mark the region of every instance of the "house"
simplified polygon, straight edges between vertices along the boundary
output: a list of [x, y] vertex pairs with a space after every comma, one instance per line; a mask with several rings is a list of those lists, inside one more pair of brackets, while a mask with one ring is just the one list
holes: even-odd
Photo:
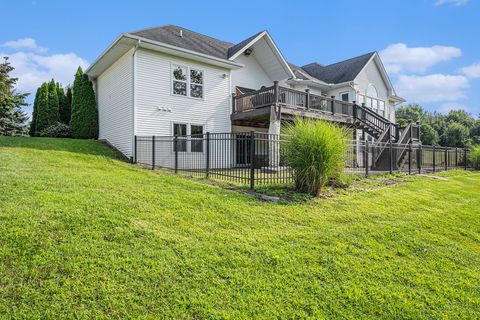
[[[176, 136], [199, 135], [208, 132], [226, 132], [241, 133], [253, 130], [275, 134], [280, 134], [281, 122], [298, 116], [329, 119], [356, 128], [355, 138], [369, 136], [380, 141], [400, 141], [407, 132], [395, 125], [395, 104], [405, 101], [396, 94], [378, 54], [374, 52], [329, 65], [313, 63], [300, 67], [288, 62], [267, 31], [262, 31], [236, 44], [219, 40], [178, 26], [169, 25], [121, 34], [86, 71], [94, 84], [99, 112], [99, 138], [107, 141], [128, 157], [134, 157], [134, 136]], [[196, 153], [195, 144], [182, 144], [179, 151]]]

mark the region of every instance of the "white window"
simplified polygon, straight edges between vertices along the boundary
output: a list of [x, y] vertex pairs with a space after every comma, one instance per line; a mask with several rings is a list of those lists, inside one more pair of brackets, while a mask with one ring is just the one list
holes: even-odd
[[372, 110], [377, 113], [378, 113], [378, 100], [376, 99], [372, 99]]
[[344, 102], [349, 102], [349, 93], [347, 92], [342, 93], [338, 94], [340, 95], [340, 100]]
[[363, 105], [361, 104], [365, 103], [365, 96], [361, 94], [358, 94], [358, 105]]
[[187, 135], [187, 124], [183, 124], [175, 123], [173, 125], [173, 130], [174, 136], [178, 137], [177, 138], [177, 142], [174, 146], [174, 153], [175, 151], [182, 152], [186, 152], [187, 150], [187, 139], [186, 141]]
[[[190, 152], [203, 152], [204, 130], [204, 126], [200, 125], [189, 124], [177, 123], [173, 123], [173, 133], [177, 138], [177, 143], [174, 147], [172, 151], [185, 152], [189, 149]], [[190, 139], [187, 137], [190, 136]]]
[[203, 126], [197, 125], [191, 125], [191, 143], [190, 148], [191, 152], [203, 152], [203, 137], [204, 139], [203, 132]]
[[367, 88], [366, 95], [373, 98], [377, 98], [378, 96], [378, 94], [376, 88], [373, 84], [369, 84]]
[[385, 102], [381, 100], [379, 100], [379, 114], [383, 116], [384, 118], [385, 116]]
[[366, 99], [366, 107], [370, 109], [372, 109], [372, 98], [368, 97]]
[[172, 69], [173, 69], [172, 73], [172, 92], [176, 95], [187, 96], [187, 67], [180, 66], [176, 65], [174, 65]]
[[202, 99], [203, 97], [204, 74], [203, 71], [195, 68], [191, 68], [184, 66], [176, 65], [172, 65], [172, 92], [174, 95], [187, 96], [194, 98]]
[[366, 95], [364, 96], [360, 94], [358, 95], [360, 103], [364, 98], [366, 102], [366, 106], [382, 116], [385, 117], [386, 113], [385, 106], [385, 101], [378, 99], [378, 93], [376, 88], [373, 84], [369, 84], [366, 90]]

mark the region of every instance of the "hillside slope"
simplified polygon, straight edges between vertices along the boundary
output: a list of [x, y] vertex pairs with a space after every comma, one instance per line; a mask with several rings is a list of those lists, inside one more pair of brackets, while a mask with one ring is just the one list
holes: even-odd
[[345, 195], [299, 203], [265, 203], [247, 195], [165, 173], [144, 170], [118, 160], [112, 151], [95, 141], [61, 139], [0, 137], [0, 317], [11, 318], [271, 318], [436, 318], [475, 318], [480, 312], [480, 174], [449, 175], [446, 179], [413, 178], [411, 182], [359, 192], [347, 191]]

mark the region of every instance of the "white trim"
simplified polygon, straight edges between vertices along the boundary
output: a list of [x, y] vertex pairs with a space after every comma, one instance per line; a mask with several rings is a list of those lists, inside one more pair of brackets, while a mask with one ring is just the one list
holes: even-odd
[[343, 92], [339, 92], [338, 95], [338, 99], [339, 101], [343, 101], [342, 99], [342, 95], [347, 94], [348, 96], [348, 100], [345, 102], [350, 102], [350, 96], [351, 92], [349, 91], [341, 91]]
[[[200, 152], [194, 151], [193, 153], [191, 150], [191, 143], [192, 137], [191, 128], [193, 126], [197, 126], [202, 127], [202, 135], [205, 135], [207, 131], [206, 130], [207, 125], [193, 122], [192, 122], [170, 121], [171, 125], [171, 136], [173, 137], [175, 136], [174, 131], [174, 125], [185, 125], [186, 127], [185, 146], [186, 151], [177, 151], [179, 152], [191, 154], [191, 153], [196, 154], [203, 154], [205, 151], [205, 147], [206, 146], [202, 145], [202, 151]], [[174, 147], [174, 145], [172, 145], [172, 150], [173, 154], [175, 152]], [[203, 136], [202, 138], [192, 138], [195, 139], [200, 139], [204, 140]], [[181, 137], [180, 135], [179, 138]]]
[[244, 50], [250, 47], [256, 43], [257, 41], [266, 36], [267, 42], [267, 43], [274, 54], [280, 61], [283, 67], [285, 72], [291, 77], [295, 77], [294, 73], [293, 72], [279, 49], [276, 45], [272, 38], [267, 31], [264, 31], [260, 33], [260, 34], [239, 50], [232, 56], [228, 59], [234, 61], [239, 55], [243, 54]]
[[[112, 49], [124, 41], [123, 45], [131, 47], [135, 45], [128, 42], [133, 39], [140, 47], [181, 57], [229, 69], [239, 69], [243, 67], [243, 65], [229, 60], [216, 57], [210, 55], [204, 54], [159, 42], [127, 33], [123, 33], [118, 37], [117, 37], [113, 43], [86, 69], [85, 73], [87, 74], [91, 73], [93, 68], [103, 59], [107, 56]], [[102, 69], [101, 72], [96, 72], [97, 76], [104, 72]], [[112, 64], [110, 64], [104, 68], [106, 69]], [[130, 47], [124, 51], [130, 50]]]
[[[170, 92], [171, 96], [179, 97], [184, 98], [188, 98], [198, 100], [205, 100], [205, 70], [201, 68], [193, 67], [190, 65], [186, 65], [174, 62], [175, 61], [170, 61]], [[203, 83], [201, 84], [202, 88], [202, 97], [194, 97], [190, 95], [190, 85], [192, 84], [190, 78], [190, 73], [191, 69], [193, 69], [202, 72], [202, 79]], [[173, 79], [173, 71], [175, 66], [180, 67], [186, 68], [187, 70], [187, 80], [185, 81]], [[173, 91], [173, 81], [184, 82], [186, 83], [186, 95], [175, 94]]]
[[220, 58], [190, 50], [167, 44], [160, 42], [155, 41], [140, 37], [127, 33], [122, 35], [128, 38], [140, 40], [144, 43], [148, 43], [153, 45], [157, 47], [176, 51], [199, 57], [206, 58], [222, 64], [227, 65], [236, 69], [243, 67], [243, 65], [237, 63], [232, 61]]

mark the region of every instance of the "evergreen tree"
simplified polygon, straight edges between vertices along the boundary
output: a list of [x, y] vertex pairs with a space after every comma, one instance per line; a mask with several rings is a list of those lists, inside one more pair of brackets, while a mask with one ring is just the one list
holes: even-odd
[[75, 76], [73, 87], [72, 108], [72, 112], [70, 125], [73, 137], [78, 138], [89, 139], [98, 137], [98, 113], [92, 84], [87, 75], [83, 73], [82, 69], [79, 67]]
[[[71, 119], [71, 115], [72, 97], [72, 90], [71, 86], [68, 86], [66, 94], [66, 111], [69, 111], [68, 112], [68, 123], [70, 124]], [[67, 112], [66, 112], [65, 116], [67, 117]]]
[[60, 122], [69, 125], [70, 119], [70, 107], [68, 104], [67, 97], [64, 90], [58, 82], [57, 84], [57, 94], [59, 102], [59, 110]]
[[49, 121], [50, 119], [49, 125], [51, 125], [56, 124], [59, 120], [59, 101], [57, 93], [57, 86], [53, 78], [49, 83], [48, 86], [48, 111], [50, 116]]
[[0, 63], [0, 135], [17, 135], [25, 133], [25, 122], [27, 118], [26, 114], [20, 109], [24, 106], [28, 105], [25, 100], [29, 93], [18, 93], [15, 88], [18, 80], [19, 79], [10, 77], [10, 72], [14, 70], [14, 69], [8, 61], [8, 57], [5, 57], [3, 63]]
[[37, 101], [36, 122], [35, 129], [35, 133], [41, 132], [53, 123], [51, 123], [50, 115], [48, 111], [48, 84], [44, 82], [37, 91], [38, 98]]
[[38, 100], [39, 92], [40, 88], [38, 88], [36, 92], [34, 101], [32, 115], [29, 131], [29, 135], [31, 136], [35, 136], [36, 132], [36, 121], [38, 104]]

